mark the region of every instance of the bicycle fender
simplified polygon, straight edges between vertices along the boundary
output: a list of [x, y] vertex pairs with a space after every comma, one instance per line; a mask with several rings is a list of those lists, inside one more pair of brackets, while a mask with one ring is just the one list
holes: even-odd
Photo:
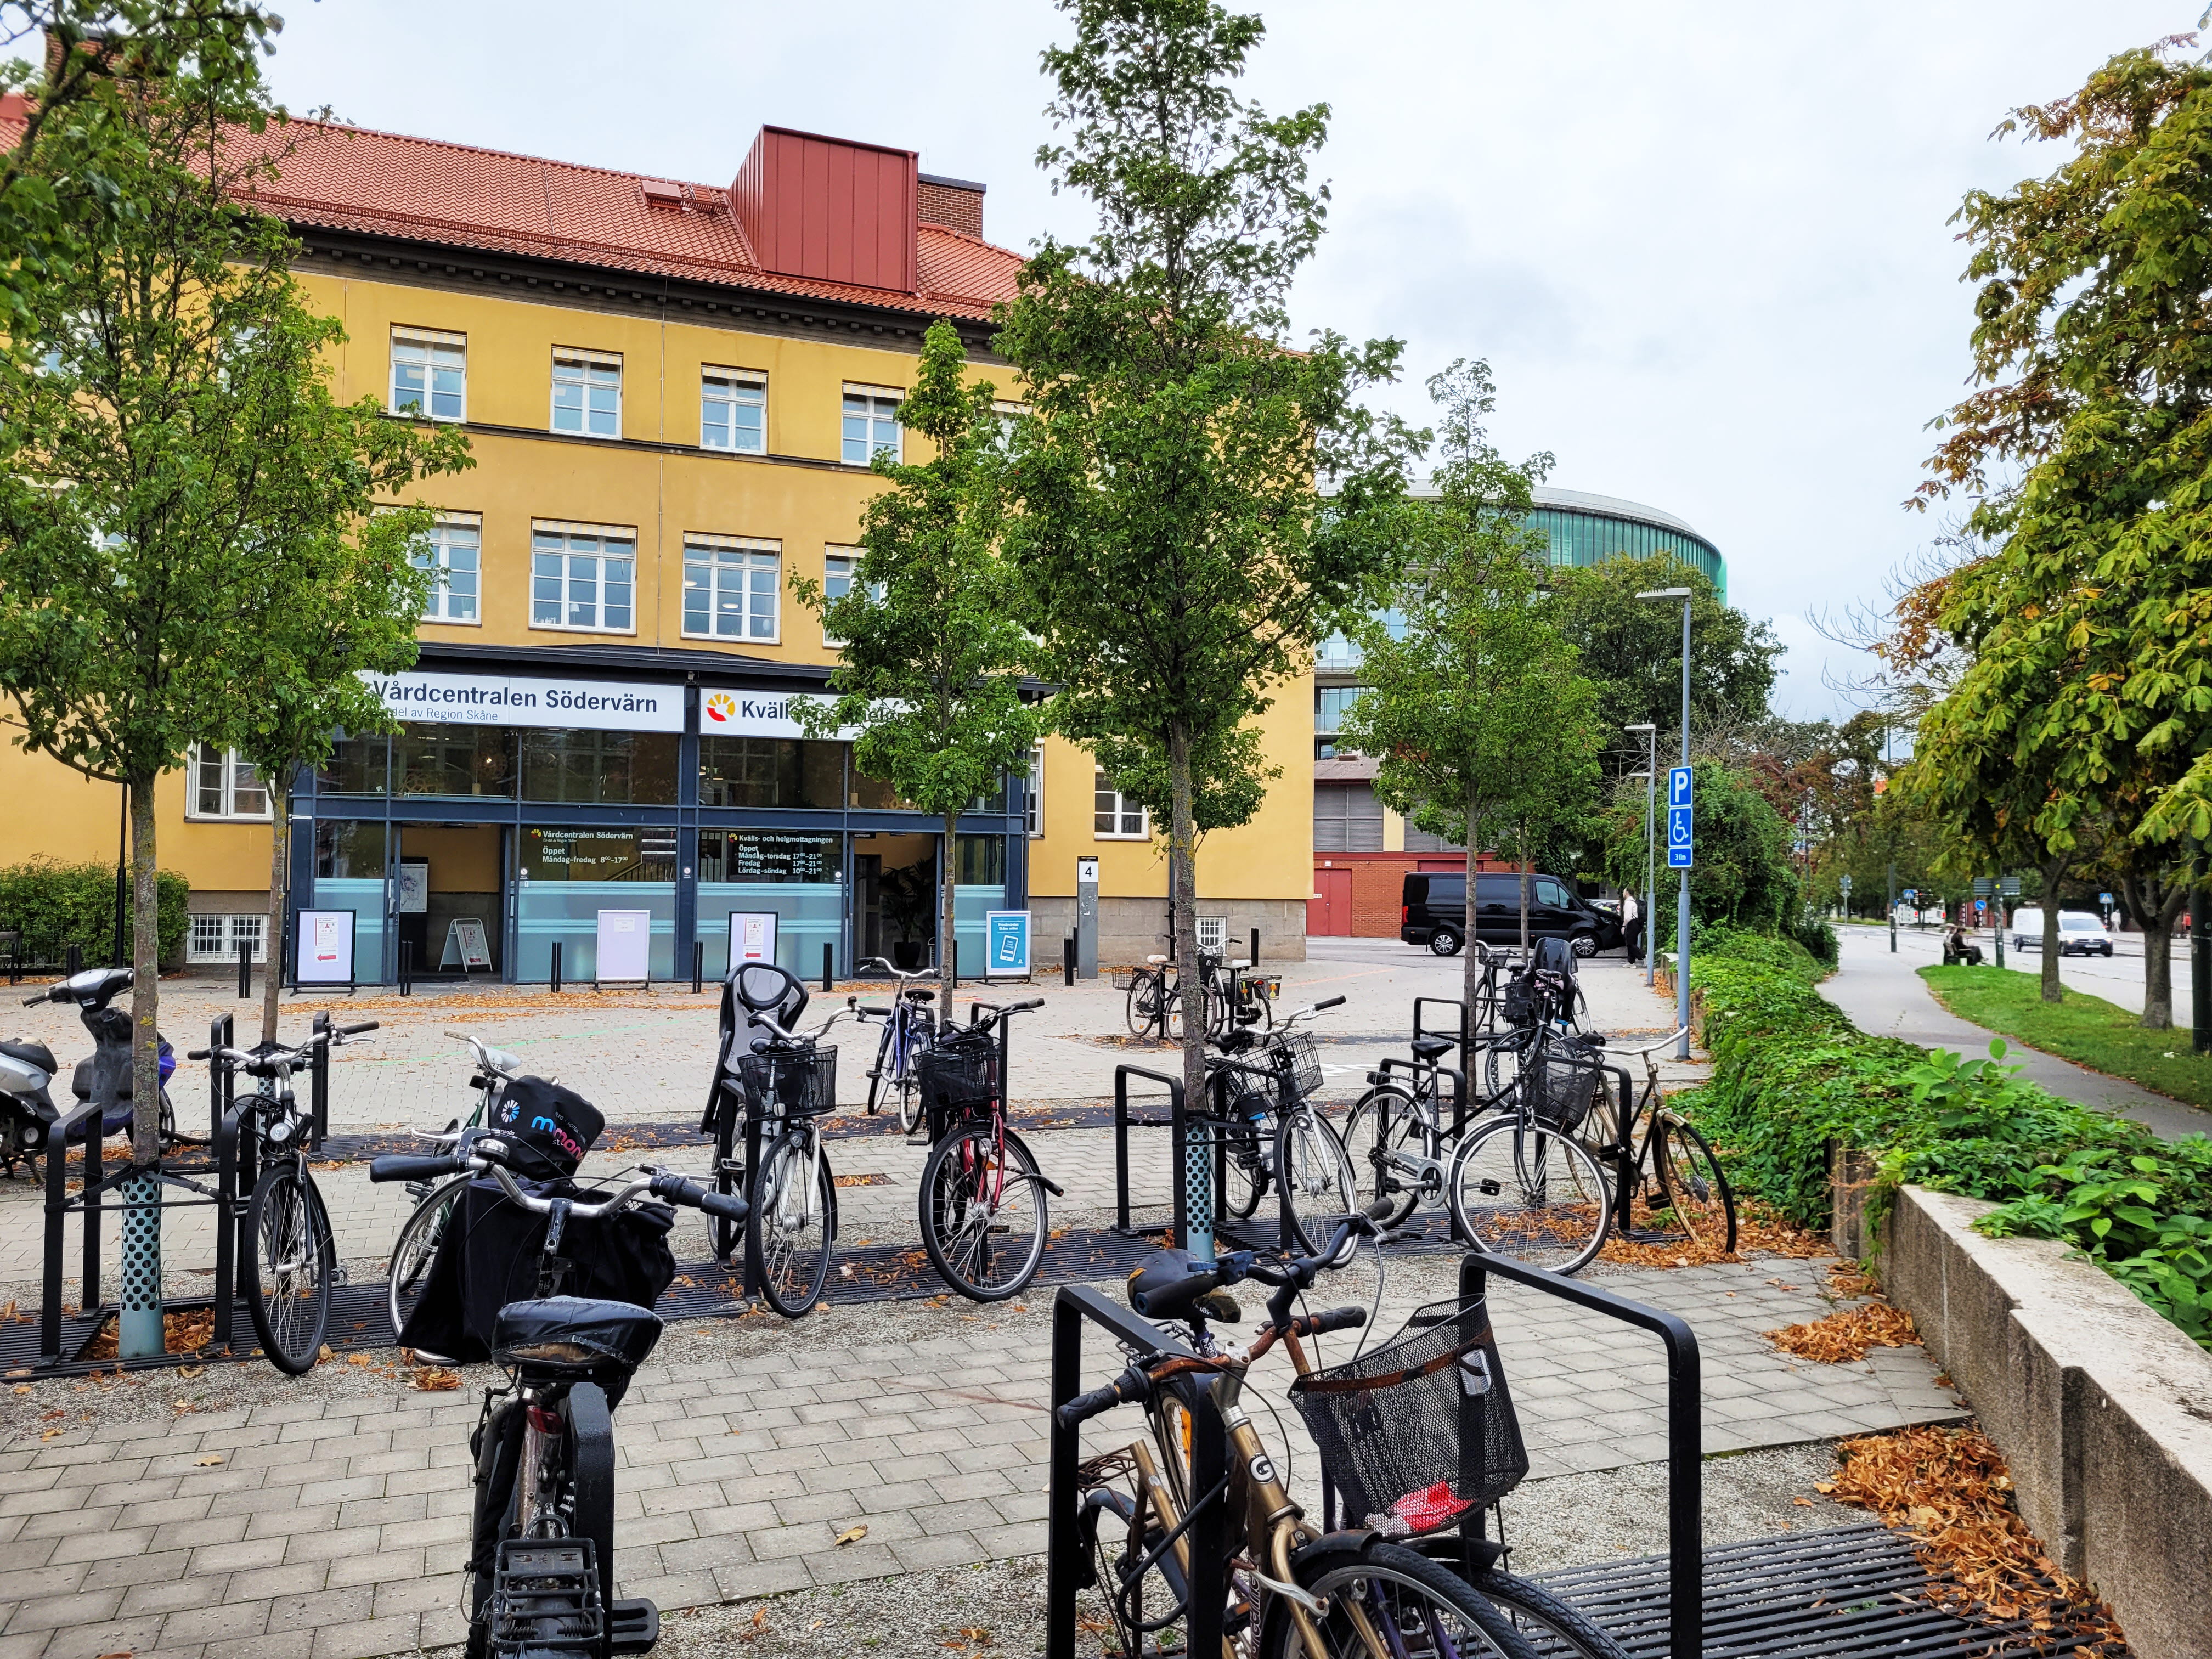
[[574, 1508], [573, 1525], [576, 1534], [593, 1540], [601, 1583], [602, 1606], [611, 1608], [615, 1589], [614, 1553], [615, 1443], [611, 1410], [604, 1390], [595, 1382], [576, 1382], [568, 1391], [564, 1412]]

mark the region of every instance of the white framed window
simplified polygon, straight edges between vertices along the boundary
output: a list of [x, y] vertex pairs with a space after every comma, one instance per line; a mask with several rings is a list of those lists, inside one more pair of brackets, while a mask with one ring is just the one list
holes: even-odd
[[203, 743], [193, 745], [190, 760], [191, 798], [188, 817], [198, 818], [267, 819], [270, 814], [268, 793], [256, 768], [234, 751]]
[[395, 414], [412, 414], [441, 422], [463, 422], [465, 418], [465, 334], [394, 326], [391, 334], [391, 411]]
[[634, 529], [550, 521], [532, 521], [532, 627], [605, 632], [635, 633], [635, 532]]
[[481, 517], [472, 514], [445, 514], [416, 545], [410, 557], [416, 566], [433, 572], [433, 585], [424, 601], [423, 620], [481, 626]]
[[888, 452], [895, 462], [902, 458], [901, 428], [896, 416], [903, 393], [899, 389], [848, 383], [843, 386], [841, 459], [847, 465], [868, 466], [876, 453]]
[[765, 454], [765, 421], [766, 374], [755, 371], [706, 366], [702, 368], [702, 447], [742, 453]]
[[1114, 788], [1103, 769], [1095, 769], [1094, 838], [1144, 840], [1150, 839], [1148, 811]]
[[683, 633], [687, 636], [743, 640], [771, 644], [780, 641], [780, 542], [691, 532], [684, 538]]
[[1032, 748], [1030, 772], [1025, 786], [1025, 824], [1027, 835], [1031, 838], [1041, 838], [1043, 833], [1042, 811], [1044, 775], [1045, 745], [1040, 742]]
[[1217, 955], [1225, 955], [1226, 919], [1219, 916], [1200, 916], [1195, 919], [1197, 948], [1202, 952]]
[[[866, 550], [861, 547], [831, 544], [825, 549], [823, 568], [823, 591], [825, 600], [839, 599], [851, 593]], [[871, 590], [872, 597], [879, 604], [885, 596], [885, 585], [878, 581]], [[846, 641], [832, 637], [825, 629], [822, 642], [828, 647], [842, 647]]]
[[557, 346], [553, 352], [550, 423], [552, 431], [611, 438], [621, 436], [622, 360], [621, 356]]
[[266, 917], [262, 915], [191, 915], [186, 953], [188, 962], [235, 962], [240, 945], [251, 944], [256, 962], [266, 959], [263, 946]]

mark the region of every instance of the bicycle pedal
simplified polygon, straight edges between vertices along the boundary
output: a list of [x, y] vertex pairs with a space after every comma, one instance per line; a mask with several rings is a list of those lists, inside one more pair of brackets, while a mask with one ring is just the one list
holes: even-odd
[[500, 1543], [494, 1571], [489, 1644], [494, 1650], [589, 1654], [596, 1651], [607, 1633], [593, 1540], [574, 1537], [554, 1540], [507, 1539]]

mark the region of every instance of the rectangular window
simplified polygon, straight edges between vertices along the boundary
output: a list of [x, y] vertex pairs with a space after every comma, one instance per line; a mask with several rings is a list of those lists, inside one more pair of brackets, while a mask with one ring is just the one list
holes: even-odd
[[382, 795], [387, 792], [388, 745], [383, 734], [353, 737], [340, 736], [333, 744], [331, 755], [318, 768], [317, 793], [327, 795]]
[[512, 727], [441, 722], [406, 722], [393, 742], [400, 794], [411, 797], [455, 797], [514, 798], [516, 733]]
[[[846, 598], [853, 589], [865, 550], [858, 547], [831, 545], [824, 552], [823, 588], [825, 601]], [[871, 587], [872, 597], [879, 603], [884, 596], [884, 585], [878, 582]], [[825, 629], [822, 642], [828, 647], [842, 647], [846, 641], [832, 637]]]
[[779, 638], [780, 542], [690, 533], [684, 539], [683, 633], [687, 635], [775, 643]]
[[1025, 784], [1025, 813], [1027, 835], [1032, 838], [1039, 838], [1043, 835], [1042, 813], [1043, 789], [1045, 745], [1039, 742], [1032, 750], [1029, 775]]
[[844, 465], [869, 466], [877, 453], [888, 453], [895, 462], [901, 459], [901, 439], [897, 412], [903, 393], [897, 389], [848, 384], [843, 388], [841, 458]]
[[1216, 955], [1224, 955], [1227, 922], [1225, 918], [1201, 916], [1195, 918], [1197, 948], [1202, 952]]
[[191, 767], [192, 786], [191, 817], [264, 819], [270, 816], [268, 796], [255, 767], [232, 750], [220, 750], [204, 743], [193, 746]]
[[634, 593], [636, 537], [631, 529], [538, 521], [533, 524], [532, 626], [618, 632], [635, 632]]
[[465, 419], [465, 335], [397, 327], [392, 331], [390, 349], [392, 369], [391, 408], [393, 414], [411, 414], [441, 422], [460, 422]]
[[194, 915], [191, 917], [191, 929], [187, 945], [187, 960], [198, 962], [235, 962], [240, 945], [250, 945], [257, 962], [265, 957], [262, 946], [266, 917], [260, 915]]
[[765, 412], [766, 376], [758, 372], [708, 366], [702, 368], [702, 447], [751, 454], [765, 454]]
[[622, 359], [619, 355], [556, 347], [552, 357], [551, 430], [611, 439], [620, 435]]
[[589, 805], [632, 804], [674, 805], [677, 799], [677, 778], [680, 738], [678, 734], [558, 729], [526, 729], [521, 733], [522, 791], [525, 799]]
[[1317, 784], [1314, 789], [1313, 848], [1316, 853], [1383, 851], [1383, 810], [1369, 784]]
[[423, 620], [480, 625], [480, 516], [474, 514], [450, 514], [442, 518], [416, 546], [411, 556], [415, 565], [433, 572], [433, 585], [425, 599]]
[[[698, 839], [698, 880], [705, 883], [756, 883], [836, 886], [842, 879], [842, 839], [839, 836], [754, 830], [701, 831]], [[717, 923], [726, 926], [726, 916], [708, 916], [702, 907], [701, 931], [703, 935]]]
[[[845, 804], [844, 744], [834, 742], [702, 734], [700, 739], [700, 805], [713, 807], [763, 807], [836, 811]], [[702, 707], [704, 718], [711, 722], [716, 714], [711, 695]]]
[[1095, 837], [1102, 839], [1150, 839], [1148, 810], [1126, 798], [1112, 786], [1103, 769], [1095, 769]]

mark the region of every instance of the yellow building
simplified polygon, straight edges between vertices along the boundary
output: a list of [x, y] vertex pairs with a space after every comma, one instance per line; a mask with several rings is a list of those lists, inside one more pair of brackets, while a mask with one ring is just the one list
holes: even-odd
[[[301, 237], [300, 280], [348, 334], [335, 365], [337, 395], [465, 428], [477, 465], [426, 487], [443, 512], [426, 557], [441, 574], [421, 627], [422, 661], [382, 687], [399, 733], [348, 738], [295, 795], [295, 900], [320, 958], [349, 936], [356, 979], [465, 969], [530, 980], [593, 978], [600, 953], [643, 940], [653, 978], [723, 971], [733, 929], [808, 975], [876, 955], [932, 959], [939, 827], [853, 771], [847, 745], [803, 739], [789, 702], [822, 695], [836, 649], [788, 589], [792, 575], [848, 583], [874, 450], [914, 441], [895, 419], [925, 328], [940, 315], [959, 325], [981, 374], [1006, 374], [988, 351], [992, 305], [1012, 295], [1018, 256], [982, 240], [983, 186], [920, 173], [913, 153], [765, 127], [727, 188], [653, 179], [353, 129], [308, 129], [258, 199]], [[1030, 909], [1038, 966], [1054, 963], [1074, 911], [1078, 857], [1099, 860], [1102, 960], [1144, 955], [1165, 930], [1164, 843], [1109, 790], [1085, 751], [1051, 741], [1037, 770], [966, 817], [955, 843], [961, 969], [980, 971], [987, 911]], [[1255, 825], [1208, 837], [1200, 864], [1200, 916], [1230, 939], [1257, 927], [1270, 957], [1302, 956], [1311, 862], [1309, 690], [1289, 687], [1267, 723], [1270, 751], [1285, 769]], [[234, 757], [202, 750], [161, 792], [161, 860], [192, 884], [192, 957], [218, 959], [260, 938], [268, 859], [266, 794]], [[0, 858], [105, 856], [116, 846], [116, 792], [11, 749], [0, 788]]]

